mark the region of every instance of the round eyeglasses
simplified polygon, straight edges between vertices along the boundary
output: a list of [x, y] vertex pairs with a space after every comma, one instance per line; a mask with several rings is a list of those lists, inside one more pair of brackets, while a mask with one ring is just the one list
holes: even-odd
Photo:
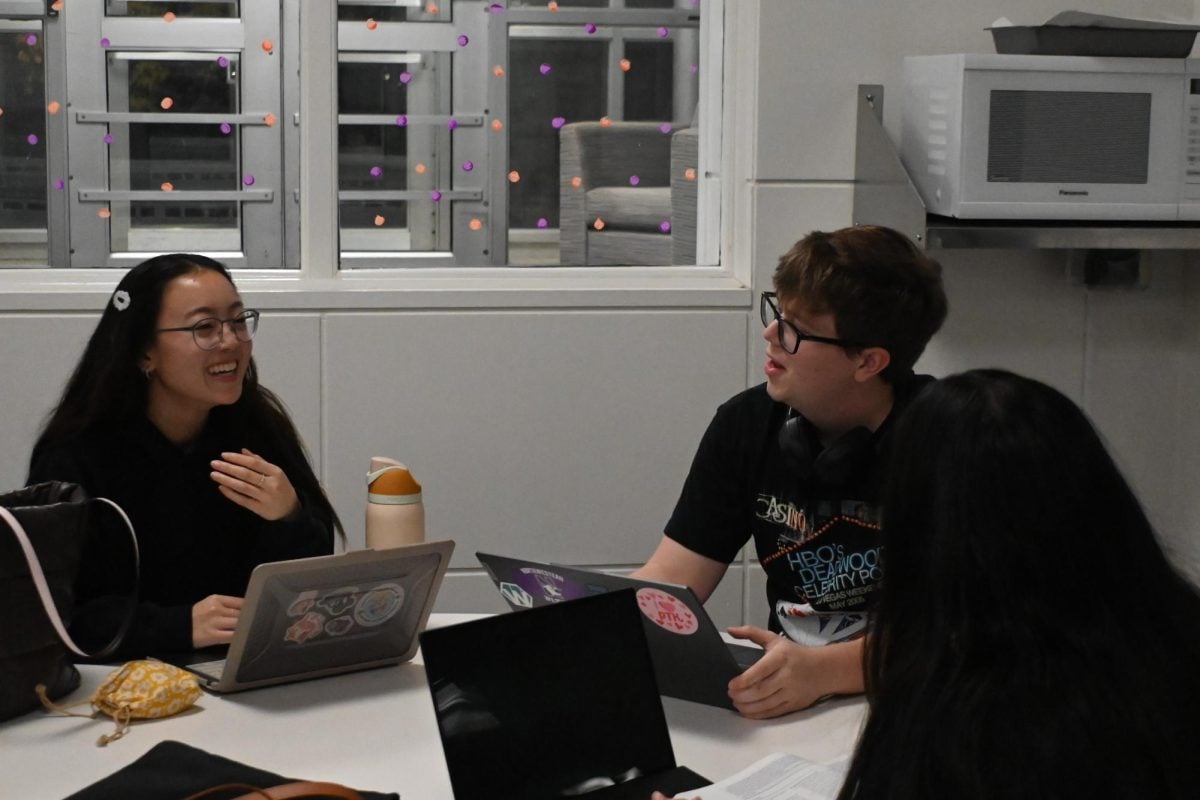
[[810, 341], [844, 347], [854, 348], [866, 346], [861, 344], [847, 340], [803, 333], [792, 323], [782, 318], [778, 305], [776, 292], [763, 292], [760, 301], [760, 316], [764, 327], [769, 327], [772, 322], [777, 323], [777, 336], [780, 347], [789, 354], [795, 354], [803, 341]]
[[260, 311], [247, 309], [231, 319], [204, 318], [189, 326], [174, 327], [157, 329], [157, 333], [190, 331], [195, 343], [201, 350], [212, 350], [219, 346], [223, 338], [225, 326], [228, 326], [235, 338], [243, 343], [251, 341], [257, 329], [260, 315]]

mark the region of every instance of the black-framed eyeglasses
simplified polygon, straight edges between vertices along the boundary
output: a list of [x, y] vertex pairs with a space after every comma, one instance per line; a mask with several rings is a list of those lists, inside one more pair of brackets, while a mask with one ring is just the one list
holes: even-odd
[[778, 342], [781, 348], [789, 354], [795, 354], [803, 341], [812, 341], [825, 344], [852, 348], [865, 346], [858, 343], [847, 340], [803, 333], [792, 323], [782, 318], [778, 306], [776, 292], [762, 292], [760, 306], [760, 315], [764, 327], [769, 327], [772, 322], [778, 323], [777, 330]]
[[228, 326], [235, 338], [243, 343], [251, 341], [257, 329], [260, 315], [260, 311], [247, 309], [231, 319], [204, 318], [189, 326], [174, 327], [157, 329], [157, 333], [190, 331], [195, 343], [202, 350], [212, 350], [219, 346], [222, 340], [224, 327]]

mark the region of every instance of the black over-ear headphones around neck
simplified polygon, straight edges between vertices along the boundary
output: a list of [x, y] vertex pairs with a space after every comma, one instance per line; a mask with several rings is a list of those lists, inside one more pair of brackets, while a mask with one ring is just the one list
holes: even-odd
[[851, 429], [822, 448], [816, 427], [797, 412], [790, 409], [778, 435], [778, 443], [781, 450], [793, 463], [800, 473], [802, 480], [817, 480], [827, 486], [834, 487], [844, 485], [873, 454], [875, 449], [875, 435], [867, 428], [862, 426]]

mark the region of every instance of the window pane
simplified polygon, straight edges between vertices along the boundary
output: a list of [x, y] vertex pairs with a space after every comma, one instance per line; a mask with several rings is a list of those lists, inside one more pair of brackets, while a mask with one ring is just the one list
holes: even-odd
[[674, 49], [672, 42], [640, 41], [626, 41], [625, 52], [629, 68], [623, 72], [625, 83], [624, 116], [626, 120], [668, 121], [673, 117], [674, 73], [673, 65]]
[[[355, 125], [338, 127], [338, 190], [404, 190], [408, 188], [406, 150], [407, 134], [403, 128]], [[342, 201], [340, 223], [343, 230], [351, 228], [385, 228], [393, 232], [407, 228], [406, 204], [402, 202], [348, 200]], [[429, 165], [418, 162], [413, 165], [424, 176], [429, 176]], [[396, 244], [390, 247], [378, 242], [372, 249], [409, 249]], [[343, 249], [354, 249], [343, 243]]]
[[[235, 132], [225, 136], [216, 126], [131, 124], [129, 130], [129, 157], [127, 163], [110, 148], [111, 189], [190, 191], [215, 190], [229, 191], [239, 189], [237, 165], [238, 138]], [[163, 249], [174, 240], [206, 243], [206, 249], [241, 250], [237, 202], [111, 202], [113, 249], [119, 251], [138, 251]]]
[[411, 5], [377, 5], [359, 0], [354, 1], [340, 0], [338, 8], [338, 21], [363, 21], [374, 20], [378, 22], [431, 21], [450, 21], [452, 5], [451, 0], [435, 0], [424, 2], [417, 0], [410, 0]]
[[[509, 164], [522, 178], [509, 186], [509, 228], [557, 227], [559, 200], [559, 131], [555, 126], [556, 117], [568, 122], [595, 120], [607, 115], [607, 63], [609, 42], [602, 40], [513, 39], [510, 43], [509, 91], [510, 95]], [[551, 68], [544, 75], [542, 64]], [[539, 219], [547, 221], [539, 226]]]
[[342, 252], [365, 251], [373, 252], [450, 251], [449, 219], [432, 198], [434, 190], [449, 185], [452, 139], [445, 121], [452, 112], [448, 86], [452, 57], [449, 52], [376, 54], [342, 53], [338, 69], [339, 105], [340, 115], [381, 115], [387, 120], [381, 125], [378, 120], [341, 121], [338, 132], [338, 192], [421, 192], [420, 198], [343, 198], [338, 202]]
[[6, 23], [0, 19], [0, 106], [0, 262], [46, 264], [48, 256], [46, 242], [47, 211], [46, 112], [44, 54], [40, 22]]
[[[234, 113], [237, 109], [237, 61], [230, 56], [190, 54], [177, 54], [144, 60], [135, 53], [111, 55], [110, 62], [114, 74], [128, 71], [128, 110], [136, 112], [206, 113]], [[115, 110], [115, 98], [110, 96], [110, 110]], [[124, 61], [128, 67], [119, 67], [118, 61]]]
[[[240, 138], [238, 125], [225, 123], [172, 124], [167, 122], [110, 123], [109, 184], [112, 191], [234, 191], [254, 184], [253, 174], [240, 175]], [[161, 114], [165, 120], [172, 114], [206, 113], [234, 115], [238, 109], [238, 62], [232, 57], [215, 54], [159, 54], [153, 58], [134, 53], [111, 53], [110, 58], [110, 110]], [[167, 198], [156, 201], [110, 202], [112, 247], [116, 251], [180, 249], [240, 250], [239, 205], [231, 201], [174, 201]]]
[[338, 64], [338, 84], [339, 114], [402, 114], [407, 112], [408, 86], [421, 75], [421, 68], [402, 61], [395, 63], [356, 62], [343, 62]]
[[193, 2], [189, 0], [127, 0], [107, 0], [106, 16], [141, 17], [162, 17], [169, 13], [181, 18], [237, 18], [240, 14], [238, 0], [219, 0], [207, 2]]

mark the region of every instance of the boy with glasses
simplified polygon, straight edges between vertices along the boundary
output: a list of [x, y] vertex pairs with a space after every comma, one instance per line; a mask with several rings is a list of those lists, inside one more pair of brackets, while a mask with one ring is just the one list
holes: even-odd
[[741, 714], [751, 718], [774, 717], [809, 706], [825, 696], [863, 691], [862, 646], [868, 603], [880, 576], [878, 496], [893, 419], [929, 378], [913, 375], [912, 367], [948, 313], [939, 265], [900, 233], [879, 226], [858, 226], [829, 233], [812, 232], [781, 258], [773, 279], [775, 291], [763, 293], [760, 303], [766, 346], [765, 383], [736, 395], [720, 407], [705, 433], [660, 546], [636, 574], [642, 578], [687, 585], [706, 601], [751, 536], [767, 579], [769, 630], [747, 625], [730, 629], [732, 634], [764, 646], [767, 655], [730, 683], [730, 695]]

